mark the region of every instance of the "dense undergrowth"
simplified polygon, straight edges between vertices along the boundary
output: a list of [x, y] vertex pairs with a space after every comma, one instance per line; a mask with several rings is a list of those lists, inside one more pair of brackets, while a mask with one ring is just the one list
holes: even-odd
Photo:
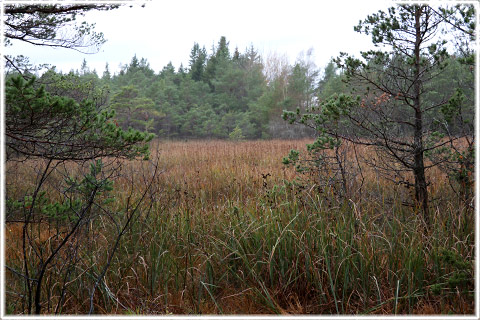
[[[292, 148], [301, 149], [307, 141], [197, 142], [163, 142], [153, 147], [161, 150], [157, 155], [163, 172], [155, 181], [159, 191], [151, 205], [119, 242], [119, 248], [94, 296], [96, 313], [133, 314], [449, 314], [470, 314], [474, 312], [474, 209], [455, 195], [440, 172], [429, 172], [432, 182], [431, 227], [426, 230], [419, 210], [402, 204], [412, 196], [410, 190], [390, 185], [365, 168], [362, 187], [350, 197], [339, 197], [332, 190], [296, 181], [294, 170], [283, 166], [280, 159]], [[67, 291], [59, 304], [58, 289], [65, 280], [60, 277], [61, 255], [49, 270], [42, 302], [44, 313], [76, 314], [89, 312], [89, 286], [107, 257], [105, 248], [115, 227], [99, 217], [82, 237], [86, 244], [78, 251], [78, 261], [69, 274]], [[23, 162], [6, 168], [7, 198], [18, 199], [34, 184], [33, 166]], [[14, 270], [22, 270], [21, 225], [12, 219], [6, 222], [6, 264]], [[19, 293], [24, 291], [22, 278], [6, 270], [6, 312], [20, 314], [25, 313], [25, 301]], [[121, 177], [114, 182], [110, 208], [122, 208], [140, 185], [123, 183]], [[49, 235], [55, 224], [44, 220], [30, 228], [38, 228], [37, 241], [48, 247], [54, 239]], [[125, 164], [124, 171], [133, 176], [149, 168], [145, 162]], [[52, 198], [59, 191], [49, 187]]]

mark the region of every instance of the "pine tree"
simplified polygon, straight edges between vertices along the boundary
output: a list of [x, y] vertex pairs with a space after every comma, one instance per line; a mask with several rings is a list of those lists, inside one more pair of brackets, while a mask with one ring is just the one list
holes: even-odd
[[191, 51], [189, 63], [189, 67], [190, 67], [189, 73], [192, 79], [196, 81], [199, 81], [203, 79], [203, 75], [204, 73], [207, 55], [206, 51], [204, 46], [201, 50], [198, 43], [194, 43], [194, 45]]
[[102, 80], [109, 81], [111, 78], [111, 74], [109, 68], [109, 66], [108, 61], [105, 66], [105, 69], [102, 76]]
[[143, 131], [149, 131], [152, 127], [154, 119], [164, 115], [155, 108], [155, 104], [150, 98], [141, 97], [137, 88], [132, 86], [121, 87], [121, 91], [114, 95], [111, 103], [111, 107], [116, 113], [116, 118], [120, 126], [125, 130], [132, 128]]
[[113, 123], [114, 113], [106, 109], [101, 110], [90, 100], [83, 99], [79, 102], [64, 96], [52, 95], [46, 91], [44, 86], [37, 86], [36, 77], [26, 82], [22, 76], [10, 78], [6, 84], [5, 119], [5, 129], [7, 152], [7, 159], [15, 157], [31, 157], [58, 160], [88, 160], [106, 156], [133, 157], [146, 151], [149, 147], [143, 143], [153, 137], [136, 131], [124, 132]]
[[[430, 218], [428, 184], [426, 170], [440, 163], [426, 164], [426, 155], [440, 150], [459, 138], [450, 136], [448, 140], [442, 139], [436, 132], [436, 120], [445, 116], [445, 111], [449, 109], [460, 110], [462, 93], [448, 96], [440, 96], [434, 103], [430, 103], [425, 99], [432, 87], [430, 83], [444, 71], [448, 61], [447, 40], [442, 37], [444, 31], [456, 32], [464, 27], [455, 23], [466, 22], [465, 16], [459, 16], [459, 21], [453, 21], [452, 16], [446, 17], [439, 13], [450, 11], [441, 9], [437, 10], [427, 5], [399, 5], [369, 16], [356, 27], [355, 31], [371, 35], [372, 41], [379, 49], [361, 53], [362, 60], [342, 53], [336, 60], [337, 65], [344, 70], [346, 78], [353, 91], [351, 95], [335, 95], [313, 108], [312, 113], [290, 112], [285, 113], [285, 118], [292, 122], [297, 121], [315, 128], [320, 136], [318, 144], [319, 149], [332, 140], [335, 145], [343, 140], [374, 147], [378, 154], [375, 160], [371, 159], [369, 163], [397, 183], [414, 188], [415, 204], [422, 209], [424, 221], [429, 226]], [[412, 174], [414, 182], [410, 181], [406, 172]]]
[[82, 64], [80, 69], [80, 73], [83, 75], [85, 75], [91, 72], [90, 71], [90, 70], [87, 64], [87, 63], [86, 59], [83, 59]]

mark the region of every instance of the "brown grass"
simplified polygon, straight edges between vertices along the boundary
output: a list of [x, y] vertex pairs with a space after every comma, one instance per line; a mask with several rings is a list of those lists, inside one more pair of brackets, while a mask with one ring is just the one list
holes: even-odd
[[[412, 200], [412, 191], [400, 186], [394, 186], [369, 167], [363, 167], [364, 184], [361, 192], [345, 202], [338, 201], [333, 193], [319, 193], [313, 185], [291, 186], [284, 184], [299, 176], [294, 169], [284, 166], [281, 160], [292, 149], [303, 150], [312, 140], [235, 141], [156, 141], [152, 143], [152, 159], [159, 162], [162, 173], [155, 182], [159, 192], [153, 205], [154, 209], [148, 217], [144, 216], [123, 239], [105, 281], [117, 301], [109, 300], [104, 291], [99, 290], [95, 297], [96, 313], [181, 314], [217, 314], [222, 310], [224, 314], [269, 314], [274, 310], [282, 314], [336, 313], [337, 309], [331, 290], [331, 283], [322, 250], [330, 250], [332, 267], [340, 282], [342, 273], [361, 278], [357, 264], [365, 261], [365, 285], [359, 285], [360, 279], [350, 279], [348, 284], [337, 282], [349, 292], [343, 299], [343, 313], [354, 314], [369, 310], [373, 314], [393, 314], [397, 275], [402, 273], [409, 281], [402, 284], [400, 296], [406, 297], [416, 289], [415, 278], [408, 272], [400, 254], [425, 268], [425, 285], [435, 284], [443, 274], [437, 275], [430, 249], [445, 248], [457, 252], [467, 261], [473, 260], [472, 229], [464, 230], [468, 218], [463, 218], [464, 207], [449, 192], [445, 174], [438, 169], [429, 170], [430, 188], [435, 219], [438, 227], [433, 240], [424, 235], [415, 209], [402, 207], [399, 203]], [[463, 295], [433, 297], [426, 288], [423, 297], [401, 300], [398, 307], [401, 312], [414, 314], [473, 313], [473, 300]], [[130, 194], [143, 190], [144, 184], [141, 175], [149, 170], [149, 163], [124, 161], [122, 176], [116, 179], [113, 191], [116, 201], [111, 208], [122, 208]], [[32, 191], [36, 177], [35, 170], [39, 163], [28, 162], [9, 166], [6, 171], [8, 198], [18, 199]], [[88, 311], [88, 294], [81, 281], [92, 281], [86, 275], [80, 275], [70, 296], [66, 296], [64, 313], [83, 313]], [[6, 223], [6, 263], [15, 262], [21, 267], [21, 224]], [[111, 226], [102, 222], [96, 226], [96, 240], [83, 259], [92, 258], [100, 265], [104, 262]], [[201, 284], [208, 281], [207, 262], [213, 266], [215, 291], [209, 292]], [[53, 174], [46, 189], [55, 197], [55, 188], [62, 178], [59, 172]], [[23, 308], [16, 298], [7, 295], [7, 302], [13, 306], [14, 313], [23, 313]], [[39, 231], [37, 241], [47, 243], [52, 234], [47, 227]], [[284, 272], [300, 279], [290, 284], [282, 283]], [[384, 304], [378, 305], [377, 287], [371, 282], [375, 274]], [[300, 212], [303, 219], [297, 228], [288, 224]], [[242, 244], [246, 255], [241, 259], [232, 248]], [[371, 156], [371, 151], [361, 147], [356, 151], [363, 157]], [[249, 263], [255, 266], [258, 278], [248, 274]], [[261, 300], [269, 294], [273, 299], [273, 307]], [[347, 220], [349, 208], [353, 208], [354, 220]], [[374, 288], [369, 296], [364, 296], [365, 286]], [[307, 256], [311, 261], [313, 271], [306, 270]], [[316, 279], [311, 283], [306, 282], [306, 272], [312, 272], [309, 279]], [[8, 281], [19, 281], [12, 274], [8, 274]], [[266, 294], [259, 285], [260, 280], [265, 282]], [[409, 246], [420, 248], [421, 252], [412, 251]], [[289, 265], [285, 272], [281, 270], [284, 263]], [[425, 260], [417, 263], [416, 254]], [[393, 242], [400, 248], [393, 252]], [[277, 241], [276, 252], [271, 251]], [[330, 246], [318, 248], [326, 242]], [[349, 158], [355, 157], [350, 149]], [[307, 230], [315, 235], [310, 238]]]

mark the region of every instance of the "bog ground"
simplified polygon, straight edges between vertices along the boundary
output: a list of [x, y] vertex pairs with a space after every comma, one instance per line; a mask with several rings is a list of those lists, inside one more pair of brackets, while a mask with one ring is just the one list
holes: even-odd
[[[414, 199], [411, 190], [383, 180], [368, 166], [351, 182], [353, 191], [346, 195], [339, 194], [333, 186], [315, 184], [313, 178], [300, 175], [280, 161], [293, 149], [304, 149], [309, 140], [239, 142], [217, 141], [152, 142], [152, 155], [149, 161], [105, 161], [105, 166], [116, 166], [112, 188], [105, 188], [96, 206], [91, 206], [91, 217], [46, 268], [39, 300], [44, 314], [60, 313], [65, 314], [88, 313], [92, 305], [97, 314], [351, 314], [472, 314], [474, 310], [474, 210], [451, 190], [445, 175], [436, 169], [427, 171], [431, 184], [431, 228], [425, 229], [420, 208], [404, 205]], [[61, 242], [74, 220], [60, 220], [53, 217], [47, 203], [39, 204], [39, 219], [25, 226], [21, 221], [22, 213], [30, 205], [23, 195], [32, 193], [46, 161], [36, 160], [6, 165], [7, 199], [23, 199], [13, 204], [5, 226], [6, 242], [6, 304], [8, 313], [22, 314], [27, 312], [28, 300], [17, 292], [28, 292], [24, 279], [14, 270], [25, 270], [25, 254], [32, 270], [49, 256], [49, 251]], [[45, 199], [60, 199], [68, 192], [60, 187], [71, 177], [61, 176], [65, 172], [82, 172], [90, 168], [67, 163], [55, 168], [46, 180]], [[141, 203], [141, 212], [117, 244], [115, 235], [137, 200], [144, 194], [150, 199]], [[160, 174], [155, 177], [149, 192], [144, 192], [154, 167], [157, 162]], [[92, 289], [107, 262], [110, 266], [98, 283], [92, 298]], [[369, 149], [357, 149], [358, 155], [369, 158]], [[116, 244], [118, 249], [109, 263], [109, 253]]]

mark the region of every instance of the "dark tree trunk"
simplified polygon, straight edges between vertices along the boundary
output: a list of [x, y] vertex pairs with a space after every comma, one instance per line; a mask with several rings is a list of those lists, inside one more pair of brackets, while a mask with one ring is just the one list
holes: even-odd
[[417, 202], [422, 209], [424, 221], [428, 227], [430, 223], [429, 214], [429, 206], [427, 184], [425, 174], [424, 158], [423, 135], [423, 111], [421, 107], [420, 94], [421, 96], [421, 83], [420, 74], [421, 70], [420, 57], [420, 49], [422, 38], [420, 19], [422, 14], [423, 6], [416, 6], [415, 11], [415, 20], [416, 38], [414, 51], [415, 57], [415, 63], [414, 70], [415, 74], [414, 85], [414, 100], [415, 118], [414, 141], [414, 166], [413, 170], [415, 181], [415, 197]]

